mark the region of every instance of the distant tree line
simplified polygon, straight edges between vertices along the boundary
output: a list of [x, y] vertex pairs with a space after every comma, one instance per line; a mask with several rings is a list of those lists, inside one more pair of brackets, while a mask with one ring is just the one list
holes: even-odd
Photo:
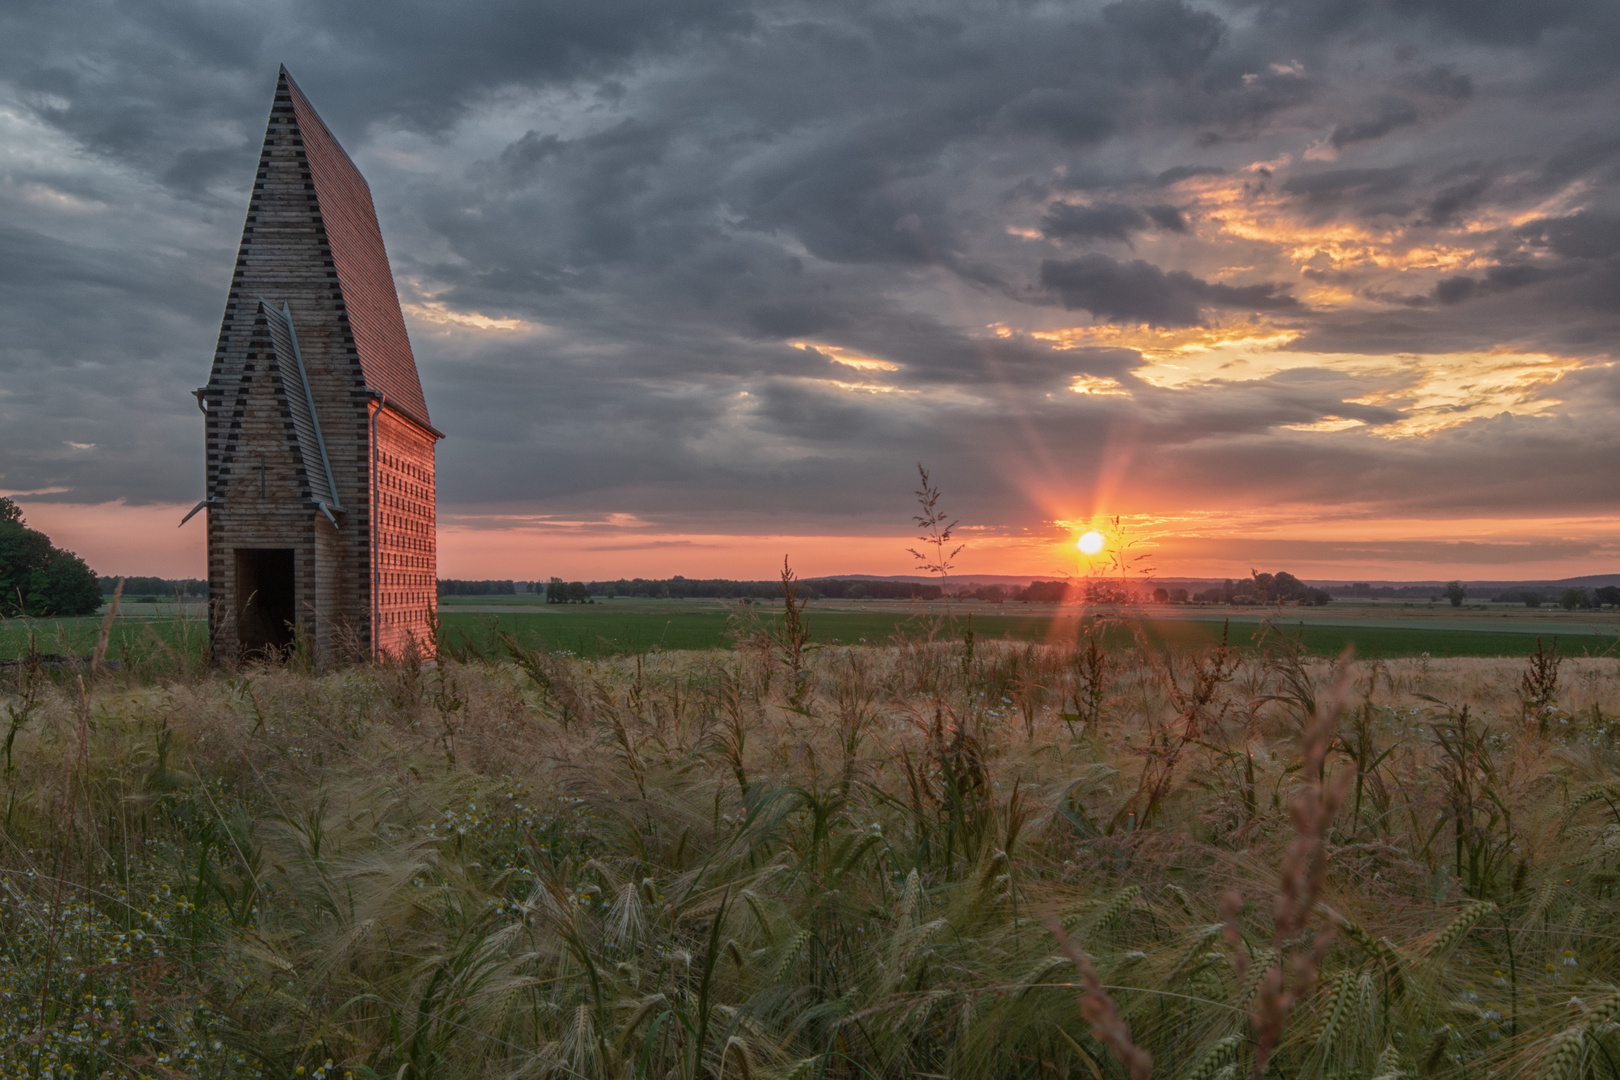
[[1334, 597], [1326, 590], [1309, 586], [1288, 572], [1267, 573], [1253, 572], [1250, 579], [1236, 580], [1228, 579], [1221, 586], [1199, 592], [1192, 597], [1193, 601], [1222, 603], [1241, 606], [1250, 605], [1271, 605], [1289, 603], [1319, 606], [1329, 603]]
[[[546, 596], [547, 603], [582, 603], [594, 598], [716, 599], [745, 599], [774, 600], [782, 596], [779, 580], [690, 579], [679, 575], [665, 579], [638, 578], [568, 583], [557, 577], [538, 581], [438, 579], [437, 590], [439, 596], [510, 595], [528, 593]], [[833, 599], [934, 600], [944, 595], [940, 585], [914, 582], [830, 579], [802, 580], [800, 595], [812, 598]], [[1063, 583], [1052, 583], [1061, 590]]]
[[1566, 588], [1554, 595], [1553, 591], [1528, 588], [1509, 589], [1492, 597], [1492, 602], [1520, 604], [1532, 608], [1538, 608], [1552, 603], [1566, 610], [1595, 609], [1602, 607], [1620, 606], [1620, 586], [1606, 586], [1595, 589]]
[[[207, 582], [199, 579], [170, 579], [148, 576], [123, 577], [125, 599], [138, 598], [171, 599], [177, 594], [182, 597], [195, 599], [206, 598], [208, 594]], [[111, 596], [115, 591], [119, 576], [102, 575], [97, 579], [101, 596]]]
[[1242, 605], [1262, 605], [1288, 603], [1320, 605], [1328, 603], [1333, 599], [1326, 591], [1308, 586], [1286, 571], [1273, 574], [1256, 572], [1250, 579], [1225, 581], [1222, 585], [1192, 595], [1187, 588], [1154, 586], [1149, 582], [1103, 578], [1060, 580], [1035, 580], [1025, 587], [998, 584], [960, 590], [954, 595], [989, 602], [1074, 603], [1138, 603], [1149, 602], [1163, 604], [1211, 603]]
[[[721, 579], [689, 579], [678, 575], [668, 579], [620, 579], [613, 581], [592, 581], [586, 587], [591, 595], [605, 597], [744, 599], [772, 600], [781, 597], [781, 584], [778, 580], [756, 581]], [[938, 600], [944, 593], [939, 585], [900, 581], [817, 579], [806, 579], [801, 582], [799, 595], [808, 598], [857, 600], [863, 599]]]
[[1443, 595], [1443, 590], [1430, 585], [1376, 586], [1364, 582], [1338, 586], [1330, 586], [1327, 591], [1337, 598], [1381, 599], [1435, 599]]
[[855, 600], [865, 599], [888, 600], [938, 600], [944, 595], [940, 585], [915, 582], [859, 580], [811, 579], [804, 584], [800, 595], [832, 599]]
[[771, 599], [781, 597], [781, 587], [778, 581], [755, 581], [720, 579], [689, 579], [678, 575], [668, 579], [622, 579], [590, 582], [586, 588], [591, 594], [604, 597], [626, 597], [679, 599], [696, 598], [719, 599]]
[[94, 613], [102, 603], [102, 594], [93, 571], [74, 553], [55, 547], [44, 533], [27, 527], [20, 507], [8, 498], [0, 497], [0, 616], [13, 617], [80, 616]]
[[[1499, 591], [1489, 598], [1492, 603], [1522, 604], [1530, 609], [1554, 604], [1567, 610], [1592, 609], [1608, 606], [1620, 606], [1620, 586], [1607, 586], [1593, 589], [1579, 588], [1539, 588], [1524, 586]], [[1460, 581], [1454, 580], [1439, 588], [1432, 586], [1373, 587], [1363, 582], [1332, 589], [1334, 595], [1361, 598], [1426, 598], [1434, 601], [1447, 600], [1454, 607], [1461, 607], [1469, 594], [1469, 589]]]
[[1001, 584], [984, 585], [969, 589], [960, 589], [953, 595], [965, 599], [974, 599], [991, 603], [1018, 602], [1061, 603], [1071, 599], [1078, 599], [1078, 592], [1072, 583], [1065, 581], [1047, 581], [1035, 580], [1025, 587]]
[[1183, 604], [1191, 602], [1187, 588], [1148, 587], [1149, 583], [1102, 578], [1077, 580], [1034, 580], [1028, 586], [1004, 585], [990, 585], [957, 592], [956, 596], [994, 603], [1011, 602], [1038, 603], [1138, 603]]
[[1111, 602], [1123, 599], [1146, 599], [1143, 589], [1122, 590], [1122, 586], [1110, 580], [1069, 581], [1065, 580], [1034, 580], [1027, 586], [994, 584], [959, 590], [954, 594], [960, 598], [978, 600], [991, 603], [1021, 602], [1026, 603], [1050, 603]]
[[[1151, 583], [1100, 578], [1077, 580], [1035, 580], [1026, 586], [996, 584], [953, 588], [950, 595], [993, 603], [1118, 603], [1122, 602], [1197, 603], [1264, 606], [1280, 604], [1325, 605], [1337, 597], [1446, 600], [1460, 607], [1469, 590], [1456, 580], [1446, 585], [1378, 586], [1360, 583], [1323, 589], [1309, 586], [1287, 571], [1272, 573], [1254, 572], [1249, 579], [1228, 579], [1221, 585], [1191, 594], [1184, 588], [1151, 587]], [[590, 603], [596, 598], [711, 599], [776, 600], [782, 593], [776, 580], [690, 579], [679, 575], [665, 579], [639, 578], [589, 582], [489, 580], [439, 579], [439, 596], [543, 594], [547, 603]], [[916, 582], [825, 578], [802, 580], [800, 595], [813, 599], [938, 600], [945, 592], [939, 585]], [[1620, 587], [1554, 591], [1517, 588], [1496, 594], [1491, 600], [1535, 607], [1555, 604], [1571, 610], [1620, 605]], [[185, 596], [206, 596], [206, 582], [132, 577], [126, 581], [126, 595], [151, 593], [171, 597], [178, 587]], [[115, 579], [103, 576], [100, 590], [110, 594]]]
[[[519, 591], [515, 582], [511, 580], [473, 580], [439, 579], [437, 583], [437, 595], [443, 596], [490, 595], [510, 595]], [[522, 583], [524, 587], [523, 591], [528, 591], [528, 583]]]

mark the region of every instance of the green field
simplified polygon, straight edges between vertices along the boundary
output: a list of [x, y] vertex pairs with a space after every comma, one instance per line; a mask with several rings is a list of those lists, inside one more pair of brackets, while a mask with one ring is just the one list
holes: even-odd
[[[499, 635], [510, 635], [524, 646], [589, 656], [730, 648], [739, 608], [716, 601], [617, 599], [590, 605], [544, 607], [528, 596], [444, 598], [440, 614], [442, 641], [452, 652], [495, 656], [505, 651]], [[1550, 643], [1555, 636], [1564, 655], [1620, 655], [1620, 626], [1611, 615], [1587, 624], [1570, 615], [1509, 610], [1458, 616], [1444, 608], [1401, 615], [1371, 606], [1308, 614], [1284, 613], [1274, 623], [1318, 655], [1337, 654], [1352, 642], [1363, 657], [1522, 656], [1535, 650], [1538, 636]], [[977, 638], [1069, 642], [1087, 622], [1068, 610], [1035, 608], [1024, 611], [991, 605], [916, 605], [908, 603], [811, 603], [805, 614], [815, 645], [884, 644], [896, 636], [962, 638], [969, 622]], [[200, 605], [123, 604], [109, 636], [108, 658], [126, 665], [171, 651], [200, 655], [206, 634]], [[1233, 644], [1248, 649], [1263, 643], [1262, 612], [1197, 609], [1168, 615], [1156, 610], [1139, 624], [1155, 643], [1188, 648], [1214, 643], [1224, 631]], [[0, 621], [0, 659], [22, 656], [32, 633], [41, 653], [82, 656], [93, 652], [103, 619], [99, 617]], [[1109, 644], [1128, 645], [1136, 631], [1114, 620], [1107, 629]], [[779, 625], [779, 608], [760, 603], [753, 608], [762, 627]]]
[[[122, 664], [136, 663], [165, 652], [181, 652], [201, 658], [207, 641], [206, 613], [200, 605], [188, 605], [182, 610], [171, 604], [130, 604], [123, 605], [109, 632], [107, 658]], [[64, 656], [86, 656], [94, 651], [105, 617], [105, 607], [101, 615], [58, 619], [0, 619], [0, 659], [16, 658], [26, 653], [31, 635], [40, 653]]]
[[[543, 647], [585, 656], [730, 647], [735, 609], [715, 602], [636, 600], [604, 601], [594, 605], [536, 609], [530, 597], [453, 597], [441, 607], [442, 638], [451, 649], [490, 654], [500, 650], [499, 634], [507, 634], [528, 648]], [[1281, 617], [1275, 624], [1317, 654], [1337, 654], [1353, 642], [1359, 656], [1386, 658], [1418, 656], [1516, 656], [1534, 652], [1538, 638], [1557, 639], [1564, 655], [1616, 654], [1615, 626], [1586, 626], [1562, 620], [1539, 626], [1534, 616], [1511, 613], [1507, 619], [1412, 618], [1405, 626], [1381, 624], [1375, 613], [1364, 621], [1344, 616]], [[1020, 614], [895, 604], [817, 606], [812, 602], [805, 614], [815, 644], [880, 644], [897, 635], [961, 639], [970, 619], [978, 638], [1071, 642], [1089, 620], [1049, 610]], [[1153, 642], [1189, 648], [1214, 643], [1224, 631], [1233, 644], [1246, 648], [1261, 645], [1264, 634], [1256, 614], [1235, 614], [1229, 621], [1201, 611], [1192, 617], [1147, 618], [1141, 624]], [[1128, 645], [1135, 631], [1114, 621], [1107, 631], [1112, 644]], [[762, 622], [778, 618], [775, 608], [762, 604], [755, 608]]]

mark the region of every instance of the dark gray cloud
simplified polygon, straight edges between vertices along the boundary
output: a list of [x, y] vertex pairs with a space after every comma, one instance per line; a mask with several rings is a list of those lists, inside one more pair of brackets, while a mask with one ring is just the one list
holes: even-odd
[[1060, 202], [1050, 207], [1042, 220], [1042, 231], [1048, 238], [1064, 240], [1110, 239], [1128, 243], [1132, 234], [1152, 229], [1183, 233], [1189, 229], [1186, 218], [1178, 208], [1167, 204], [1157, 204], [1141, 207], [1114, 202], [1082, 206]]
[[1472, 77], [1448, 64], [1438, 64], [1423, 70], [1406, 75], [1398, 81], [1407, 90], [1434, 98], [1460, 101], [1468, 98], [1473, 94], [1474, 86]]
[[1354, 143], [1377, 139], [1398, 129], [1416, 124], [1419, 120], [1419, 114], [1413, 103], [1400, 99], [1385, 101], [1375, 117], [1336, 127], [1329, 137], [1330, 144], [1340, 150]]
[[1045, 260], [1040, 269], [1040, 283], [1056, 295], [1065, 308], [1086, 310], [1108, 322], [1141, 323], [1162, 328], [1200, 325], [1202, 307], [1241, 308], [1259, 311], [1299, 311], [1302, 307], [1298, 300], [1286, 294], [1286, 287], [1271, 282], [1240, 286], [1204, 281], [1184, 271], [1166, 272], [1142, 259], [1122, 262], [1096, 252], [1073, 260]]
[[1209, 165], [1178, 165], [1165, 170], [1157, 175], [1152, 182], [1154, 187], [1164, 187], [1197, 177], [1224, 175], [1227, 170], [1219, 166]]
[[1386, 167], [1365, 167], [1302, 171], [1286, 180], [1281, 186], [1284, 192], [1301, 198], [1304, 204], [1319, 213], [1337, 214], [1349, 210], [1365, 217], [1387, 214], [1403, 215], [1411, 210], [1410, 193], [1413, 177], [1409, 165]]
[[1450, 223], [1462, 213], [1480, 204], [1492, 182], [1489, 177], [1475, 177], [1442, 188], [1427, 204], [1426, 224], [1441, 225]]
[[[206, 374], [277, 63], [286, 62], [371, 180], [439, 426], [445, 507], [637, 512], [667, 523], [734, 528], [900, 520], [912, 461], [927, 459], [979, 520], [1030, 526], [1049, 511], [1030, 491], [1070, 491], [1077, 506], [1101, 488], [1088, 466], [1129, 445], [1134, 496], [1167, 504], [1356, 500], [1400, 514], [1438, 506], [1476, 513], [1614, 510], [1607, 473], [1620, 296], [1620, 8], [1607, 0], [1399, 0], [1381, 5], [1322, 0], [1147, 0], [1059, 5], [762, 0], [473, 0], [450, 7], [419, 2], [109, 5], [11, 3], [0, 18], [0, 487], [75, 501], [194, 502], [201, 479], [201, 423], [187, 394]], [[1504, 352], [1533, 358], [1498, 372]]]
[[1518, 228], [1517, 235], [1530, 244], [1548, 249], [1565, 259], [1603, 259], [1620, 254], [1620, 216], [1601, 212], [1582, 212], [1565, 217], [1537, 219]]

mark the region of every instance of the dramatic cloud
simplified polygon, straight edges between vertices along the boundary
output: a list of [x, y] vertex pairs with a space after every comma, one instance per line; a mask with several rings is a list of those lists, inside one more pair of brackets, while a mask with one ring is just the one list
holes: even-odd
[[1083, 240], [1111, 239], [1127, 243], [1132, 233], [1154, 228], [1179, 233], [1188, 232], [1188, 222], [1176, 207], [1164, 204], [1137, 207], [1119, 203], [1103, 203], [1093, 206], [1081, 206], [1060, 202], [1053, 205], [1042, 219], [1042, 230], [1045, 236], [1054, 239]]
[[[200, 498], [202, 423], [189, 394], [206, 376], [278, 63], [285, 61], [371, 181], [434, 418], [442, 429], [441, 507], [461, 536], [524, 536], [489, 573], [539, 574], [548, 549], [622, 553], [627, 574], [689, 552], [730, 550], [712, 538], [754, 532], [822, 538], [904, 530], [913, 463], [928, 461], [987, 551], [1047, 542], [1087, 514], [1125, 512], [1223, 552], [1275, 516], [1306, 526], [1355, 514], [1367, 559], [1474, 558], [1587, 568], [1611, 552], [1568, 521], [1615, 513], [1613, 411], [1620, 397], [1620, 18], [1612, 1], [1345, 4], [1311, 0], [1128, 0], [1051, 5], [764, 0], [469, 0], [452, 8], [419, 2], [108, 5], [11, 4], [0, 18], [0, 489], [77, 530], [102, 522]], [[1445, 547], [1422, 520], [1470, 521], [1476, 548]], [[1501, 547], [1514, 519], [1537, 555]]]
[[1184, 271], [1163, 272], [1156, 266], [1138, 259], [1126, 264], [1096, 253], [1065, 261], [1046, 260], [1041, 264], [1040, 283], [1058, 294], [1066, 308], [1088, 310], [1105, 321], [1172, 327], [1198, 325], [1200, 306], [1274, 311], [1299, 309], [1299, 302], [1281, 292], [1282, 287], [1272, 282], [1238, 287], [1204, 281]]

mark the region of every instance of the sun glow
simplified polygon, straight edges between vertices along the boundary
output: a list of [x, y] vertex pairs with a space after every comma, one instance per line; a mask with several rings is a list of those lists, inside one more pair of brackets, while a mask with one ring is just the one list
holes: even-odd
[[1083, 395], [1100, 396], [1129, 396], [1129, 391], [1122, 386], [1117, 379], [1110, 377], [1086, 375], [1079, 375], [1074, 378], [1069, 388], [1072, 392]]
[[[1047, 342], [1056, 350], [1065, 351], [1091, 347], [1127, 348], [1140, 353], [1145, 360], [1174, 366], [1173, 362], [1219, 351], [1225, 353], [1264, 353], [1278, 351], [1301, 336], [1302, 330], [1272, 327], [1262, 323], [1236, 323], [1225, 326], [1164, 329], [1145, 326], [1120, 326], [1099, 324], [1031, 331], [1029, 337]], [[997, 336], [1011, 336], [997, 328]]]
[[435, 300], [430, 300], [420, 303], [406, 303], [402, 305], [403, 311], [414, 318], [446, 328], [460, 328], [487, 331], [514, 331], [532, 329], [534, 325], [517, 318], [493, 318], [477, 312], [464, 312], [453, 310], [443, 303]]
[[795, 341], [788, 343], [793, 347], [814, 352], [823, 356], [830, 362], [863, 372], [888, 372], [899, 371], [901, 364], [860, 354], [834, 346], [806, 341]]
[[1102, 534], [1096, 531], [1088, 531], [1079, 538], [1077, 546], [1082, 553], [1089, 556], [1094, 556], [1102, 550], [1105, 544], [1105, 539]]
[[[1097, 324], [1026, 331], [1028, 337], [1060, 351], [1099, 347], [1132, 349], [1145, 361], [1130, 373], [1137, 383], [1164, 390], [1187, 390], [1271, 379], [1285, 372], [1312, 369], [1348, 376], [1378, 388], [1344, 400], [1349, 404], [1380, 407], [1402, 415], [1380, 423], [1329, 414], [1315, 422], [1281, 425], [1288, 430], [1330, 432], [1366, 427], [1381, 438], [1414, 438], [1505, 412], [1523, 416], [1544, 415], [1564, 402], [1551, 391], [1565, 376], [1580, 369], [1612, 366], [1612, 362], [1503, 348], [1453, 353], [1391, 354], [1315, 352], [1290, 347], [1302, 334], [1301, 330], [1241, 322], [1225, 326], [1170, 328]], [[1132, 395], [1116, 378], [1080, 374], [1071, 378], [1068, 390], [1081, 396]], [[989, 326], [998, 337], [1012, 337], [1020, 332], [1000, 323]]]

